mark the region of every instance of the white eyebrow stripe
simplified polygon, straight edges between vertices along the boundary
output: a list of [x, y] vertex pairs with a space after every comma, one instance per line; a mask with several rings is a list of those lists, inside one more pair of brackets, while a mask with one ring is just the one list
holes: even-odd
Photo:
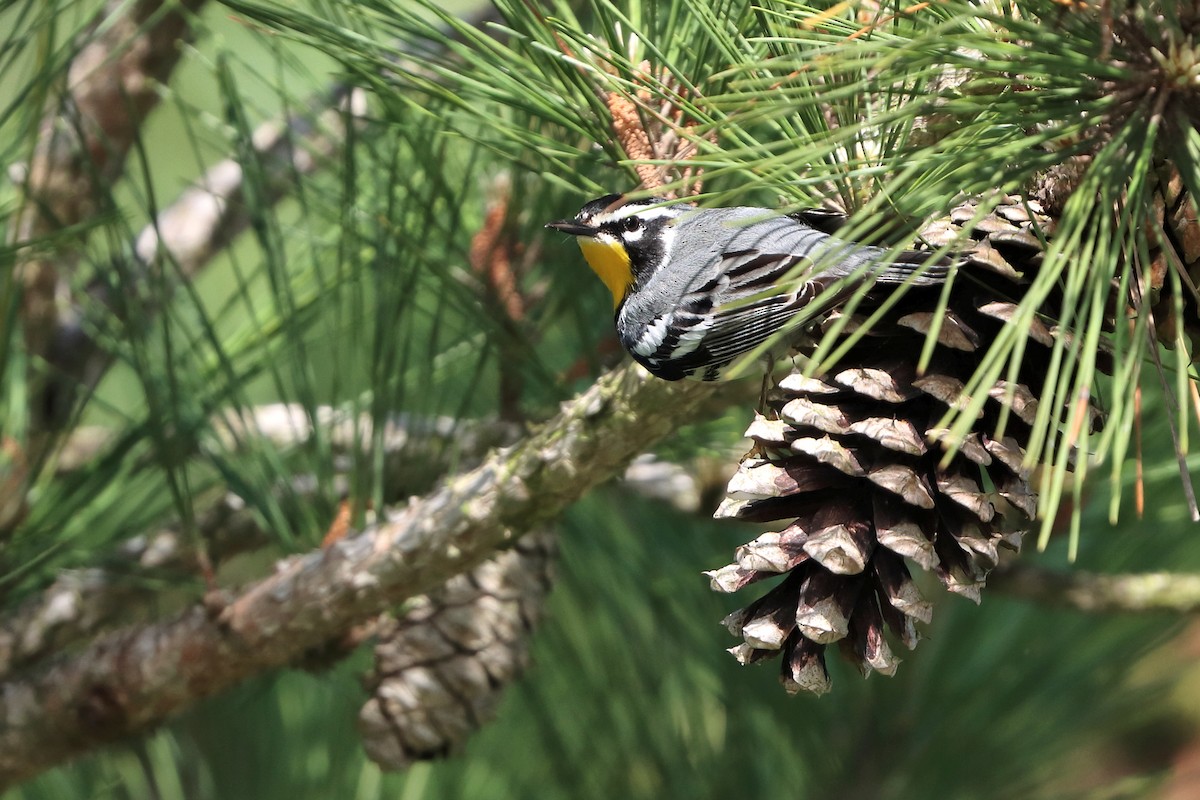
[[665, 218], [674, 218], [684, 211], [678, 205], [647, 207], [635, 205], [627, 205], [610, 212], [606, 212], [596, 215], [591, 224], [599, 225], [633, 216], [637, 216], [643, 220], [650, 221]]

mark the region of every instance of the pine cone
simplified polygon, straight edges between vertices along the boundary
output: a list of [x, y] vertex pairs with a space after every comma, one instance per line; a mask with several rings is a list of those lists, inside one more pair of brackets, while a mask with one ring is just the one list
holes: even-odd
[[[988, 345], [1016, 314], [1017, 278], [1035, 269], [1042, 250], [1024, 206], [1013, 197], [975, 228], [976, 243], [949, 297], [928, 370], [917, 375], [917, 358], [938, 312], [939, 290], [910, 289], [842, 358], [832, 373], [819, 378], [804, 378], [799, 367], [776, 384], [746, 435], [756, 443], [732, 479], [716, 516], [760, 522], [783, 521], [786, 525], [739, 548], [733, 564], [710, 573], [714, 590], [728, 592], [781, 573], [785, 577], [758, 600], [724, 620], [731, 632], [744, 640], [730, 651], [744, 664], [782, 655], [782, 679], [789, 692], [829, 690], [824, 648], [836, 642], [865, 675], [872, 671], [893, 674], [898, 664], [887, 633], [911, 650], [919, 640], [915, 623], [930, 621], [931, 609], [912, 580], [907, 562], [934, 573], [948, 590], [978, 601], [987, 573], [996, 566], [1001, 548], [1016, 550], [1036, 511], [1036, 498], [1023, 463], [1056, 332], [1039, 319], [1032, 325], [1017, 381], [996, 381], [973, 429], [944, 465], [950, 432], [937, 426], [947, 410], [967, 403], [962, 391]], [[968, 204], [925, 235], [936, 245], [953, 238], [956, 226], [974, 217], [976, 209]], [[1003, 414], [1008, 417], [1002, 437], [993, 435]]]
[[1151, 250], [1151, 273], [1149, 293], [1159, 341], [1168, 348], [1175, 348], [1179, 332], [1190, 339], [1194, 362], [1200, 354], [1200, 311], [1194, 293], [1185, 289], [1178, 298], [1182, 316], [1177, 311], [1176, 297], [1171, 292], [1172, 284], [1167, 275], [1172, 270], [1178, 271], [1184, 285], [1200, 286], [1200, 222], [1197, 202], [1187, 190], [1177, 168], [1164, 161], [1156, 169], [1157, 180], [1153, 188], [1155, 219], [1149, 221], [1148, 240], [1159, 244]]
[[360, 711], [359, 726], [367, 755], [384, 769], [400, 770], [417, 760], [436, 759], [456, 752], [473, 732], [490, 719], [506, 688], [518, 678], [526, 666], [530, 633], [538, 623], [550, 585], [554, 551], [553, 535], [537, 532], [526, 535], [510, 550], [501, 553], [470, 572], [454, 577], [438, 590], [418, 599], [403, 617], [385, 622], [375, 649], [376, 669], [364, 679], [371, 697]]

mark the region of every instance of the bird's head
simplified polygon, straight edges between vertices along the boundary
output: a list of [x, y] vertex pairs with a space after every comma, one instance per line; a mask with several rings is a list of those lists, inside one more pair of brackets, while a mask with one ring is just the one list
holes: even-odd
[[573, 219], [548, 223], [547, 227], [575, 236], [589, 265], [613, 294], [614, 308], [619, 307], [633, 286], [649, 277], [667, 258], [674, 236], [671, 222], [691, 208], [663, 198], [654, 197], [627, 201], [623, 195], [613, 194], [589, 201]]

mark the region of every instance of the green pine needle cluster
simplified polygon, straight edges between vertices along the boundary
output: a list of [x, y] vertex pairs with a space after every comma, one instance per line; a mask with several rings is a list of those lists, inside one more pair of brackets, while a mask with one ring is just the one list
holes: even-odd
[[[1191, 513], [1187, 491], [1200, 459], [1190, 452], [1197, 373], [1186, 319], [1200, 302], [1192, 276], [1174, 267], [1151, 293], [1156, 181], [1168, 160], [1192, 197], [1200, 197], [1200, 50], [1192, 4], [1166, 2], [805, 3], [780, 0], [498, 1], [482, 22], [433, 1], [229, 0], [204, 7], [178, 74], [159, 88], [161, 107], [137, 135], [118, 181], [98, 181], [91, 215], [25, 241], [0, 243], [0, 434], [0, 480], [15, 479], [29, 502], [18, 523], [0, 533], [0, 608], [13, 608], [63, 571], [106, 566], [152, 600], [142, 617], [192, 601], [205, 588], [198, 574], [137, 569], [121, 556], [130, 539], [169, 529], [197, 541], [213, 500], [233, 491], [274, 538], [271, 554], [316, 547], [347, 496], [355, 525], [426, 486], [389, 482], [384, 433], [396, 414], [445, 425], [438, 452], [453, 469], [455, 431], [499, 416], [539, 420], [611, 361], [598, 345], [610, 332], [609, 303], [570, 245], [541, 228], [602, 193], [637, 190], [649, 166], [663, 177], [653, 193], [692, 193], [701, 205], [757, 204], [791, 210], [831, 203], [850, 214], [844, 235], [906, 248], [921, 228], [969, 198], [979, 200], [978, 224], [1004, 194], [1025, 195], [1060, 172], [1076, 175], [1015, 321], [990, 347], [967, 391], [974, 399], [943, 422], [963, 434], [998, 379], [1017, 375], [1027, 327], [1048, 297], [1062, 297], [1048, 396], [1041, 398], [1029, 460], [1042, 466], [1040, 548], [1102, 568], [1200, 568], [1181, 531]], [[921, 657], [930, 659], [886, 687], [838, 681], [841, 699], [788, 709], [830, 736], [766, 713], [777, 697], [739, 697], [737, 687], [762, 679], [692, 658], [721, 636], [681, 629], [647, 677], [635, 655], [664, 645], [642, 600], [719, 605], [693, 589], [695, 571], [722, 561], [729, 542], [714, 542], [678, 580], [662, 570], [701, 536], [695, 521], [644, 508], [618, 513], [607, 495], [567, 519], [567, 586], [537, 660], [545, 672], [557, 661], [577, 670], [588, 691], [621, 695], [612, 676], [642, 676], [595, 729], [618, 740], [632, 764], [625, 795], [666, 796], [666, 786], [735, 752], [748, 775], [715, 770], [691, 788], [778, 790], [767, 766], [745, 766], [764, 750], [815, 796], [854, 781], [858, 765], [821, 750], [869, 741], [896, 770], [929, 763], [927, 791], [913, 794], [896, 774], [859, 775], [865, 796], [933, 796], [969, 785], [972, 775], [945, 767], [955, 743], [933, 734], [937, 704], [953, 704], [973, 729], [985, 729], [999, 708], [1061, 701], [1064, 719], [1099, 693], [1128, 687], [1133, 657], [1157, 642], [1166, 626], [1113, 622], [1093, 641], [1094, 622], [1074, 615], [958, 610]], [[0, 1], [0, 164], [30, 164], [74, 55], [98, 30], [96, 4], [77, 0]], [[35, 388], [55, 370], [26, 350], [15, 266], [38, 256], [67, 265], [81, 333], [107, 353], [97, 386], [82, 386], [57, 426], [44, 426]], [[524, 764], [508, 793], [598, 797], [618, 767], [588, 763], [588, 745], [555, 709], [579, 690], [576, 675], [523, 685], [509, 710], [554, 764]], [[139, 246], [180, 192], [225, 157], [242, 173], [242, 226], [200, 267]], [[481, 796], [514, 752], [495, 729], [470, 751], [473, 763], [386, 780], [339, 749], [328, 771], [361, 796]], [[27, 791], [32, 799], [137, 774], [153, 783], [190, 758], [220, 760], [210, 717], [199, 712], [134, 755], [45, 779]], [[318, 425], [312, 438], [280, 445], [237, 426], [255, 405], [287, 401], [313, 422], [331, 409], [363, 424], [362, 447], [342, 448]], [[472, 266], [473, 238], [499, 197], [505, 210], [500, 235], [528, 302], [517, 321], [489, 303], [485, 276]], [[245, 700], [279, 716], [268, 744], [295, 798], [311, 776], [286, 759], [293, 725], [313, 737], [323, 708], [295, 721], [278, 698], [308, 694], [289, 679]], [[1092, 739], [1082, 722], [1029, 739], [1040, 715], [1009, 716], [990, 766], [1066, 755], [1054, 746]], [[1139, 479], [1149, 487], [1150, 509], [1168, 530], [1155, 559], [1099, 522], [1138, 527], [1128, 503]], [[613, 126], [614, 102], [636, 109], [638, 124], [672, 147], [632, 158]], [[747, 419], [731, 414], [672, 445], [687, 454], [737, 436]], [[230, 795], [217, 768], [186, 776], [162, 796]], [[1006, 793], [954, 796], [1053, 796], [1045, 760], [1036, 774], [1013, 777]], [[0, 219], [11, 232], [29, 202], [16, 179], [0, 183]], [[651, 747], [636, 735], [638, 703], [658, 699], [665, 732]], [[278, 158], [262, 147], [263, 123], [282, 120], [277, 132], [302, 158]], [[836, 327], [813, 354], [813, 370], [828, 368], [847, 344]], [[614, 601], [594, 576], [625, 569], [624, 552], [638, 569]], [[1134, 705], [1131, 694], [1094, 712], [1106, 732]], [[960, 674], [957, 628], [970, 629], [979, 649]], [[67, 450], [92, 433], [102, 442], [79, 464]], [[1108, 422], [1093, 433], [1082, 417], [1098, 397]], [[1161, 296], [1171, 299], [1173, 328], [1146, 312]], [[221, 578], [232, 583], [262, 572], [252, 558]], [[1072, 512], [1068, 544], [1053, 541], [1062, 506]], [[711, 758], [672, 772], [701, 743]], [[685, 540], [645, 542], [645, 530], [673, 531]], [[616, 607], [623, 592], [641, 588], [637, 609]], [[596, 519], [616, 532], [610, 545], [590, 524]], [[983, 775], [984, 757], [960, 762]], [[519, 386], [511, 408], [496, 398]], [[1127, 660], [1098, 673], [1117, 651]], [[609, 626], [584, 642], [581, 629]], [[875, 730], [870, 705], [889, 726]]]

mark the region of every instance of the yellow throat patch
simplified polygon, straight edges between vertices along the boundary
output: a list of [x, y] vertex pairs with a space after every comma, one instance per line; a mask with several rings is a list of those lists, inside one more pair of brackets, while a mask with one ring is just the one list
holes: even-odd
[[624, 246], [618, 242], [608, 242], [580, 237], [577, 241], [586, 260], [591, 268], [601, 279], [613, 295], [614, 309], [619, 306], [633, 283], [630, 258]]

